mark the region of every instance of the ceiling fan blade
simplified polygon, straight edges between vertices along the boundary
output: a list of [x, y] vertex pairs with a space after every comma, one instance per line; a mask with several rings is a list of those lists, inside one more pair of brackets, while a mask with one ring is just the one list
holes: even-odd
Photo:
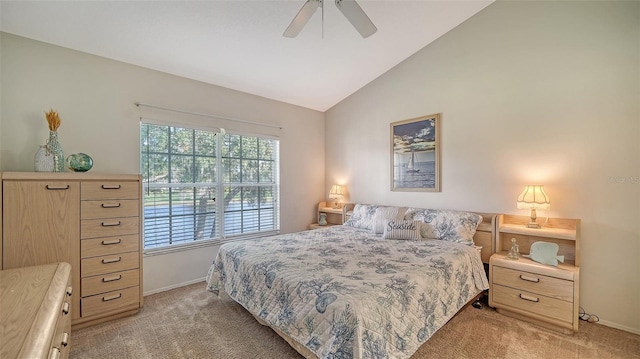
[[319, 6], [321, 6], [322, 0], [307, 0], [306, 2], [284, 32], [283, 36], [291, 38], [296, 37], [304, 27], [309, 20], [313, 15]]
[[355, 0], [336, 0], [335, 3], [336, 5], [348, 20], [362, 36], [364, 39], [374, 34], [377, 30], [376, 26], [372, 22]]

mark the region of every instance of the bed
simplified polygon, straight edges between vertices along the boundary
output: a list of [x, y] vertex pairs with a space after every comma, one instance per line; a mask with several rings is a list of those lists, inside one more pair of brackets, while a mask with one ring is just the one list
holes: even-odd
[[493, 251], [494, 216], [459, 211], [377, 206], [356, 204], [350, 219], [343, 225], [246, 241], [226, 243], [221, 246], [207, 275], [207, 290], [219, 295], [226, 294], [245, 308], [263, 325], [268, 325], [302, 355], [307, 358], [408, 358], [463, 307], [489, 288], [484, 266]]

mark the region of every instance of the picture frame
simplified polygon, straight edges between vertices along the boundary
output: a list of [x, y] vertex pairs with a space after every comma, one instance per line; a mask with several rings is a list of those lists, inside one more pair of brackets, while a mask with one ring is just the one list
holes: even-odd
[[391, 177], [391, 191], [440, 192], [440, 186], [440, 132], [440, 113], [411, 119], [390, 123], [391, 153], [391, 165], [390, 169]]

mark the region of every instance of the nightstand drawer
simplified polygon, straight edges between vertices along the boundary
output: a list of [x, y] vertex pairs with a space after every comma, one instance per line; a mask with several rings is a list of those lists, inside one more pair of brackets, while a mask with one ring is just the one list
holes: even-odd
[[493, 266], [491, 275], [493, 276], [492, 280], [494, 284], [498, 284], [513, 288], [570, 302], [573, 302], [574, 282], [533, 273], [505, 268], [497, 266]]
[[569, 323], [573, 323], [573, 303], [521, 290], [505, 287], [501, 285], [494, 284], [492, 288], [493, 302], [531, 313], [552, 318]]
[[118, 217], [137, 217], [139, 214], [139, 201], [135, 199], [130, 199], [128, 200], [116, 200], [82, 201], [81, 206], [81, 219], [111, 218]]

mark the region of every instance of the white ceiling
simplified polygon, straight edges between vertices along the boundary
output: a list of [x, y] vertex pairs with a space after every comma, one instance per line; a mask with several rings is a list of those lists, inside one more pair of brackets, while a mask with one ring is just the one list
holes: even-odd
[[306, 0], [152, 1], [10, 1], [1, 0], [0, 5], [0, 27], [2, 31], [93, 54], [321, 111], [325, 111], [490, 4], [494, 0], [469, 0], [419, 1], [397, 0], [357, 1], [379, 30], [370, 37], [364, 40], [336, 7], [333, 0], [325, 1], [323, 21], [320, 11], [316, 12], [299, 36], [293, 39], [282, 37], [283, 32]]

